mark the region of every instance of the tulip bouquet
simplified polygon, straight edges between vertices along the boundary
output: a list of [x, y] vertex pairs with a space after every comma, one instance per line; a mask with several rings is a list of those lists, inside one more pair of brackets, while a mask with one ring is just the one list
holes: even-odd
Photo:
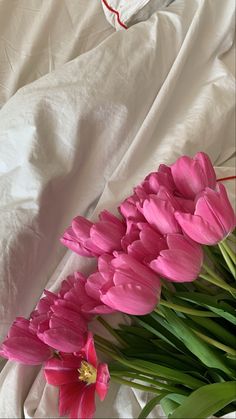
[[[63, 244], [81, 256], [97, 258], [97, 270], [86, 278], [82, 273], [76, 272], [66, 278], [56, 294], [46, 290], [28, 320], [18, 316], [11, 327], [6, 338], [2, 344], [0, 354], [5, 358], [26, 364], [42, 364], [47, 382], [59, 388], [59, 415], [67, 414], [72, 418], [92, 418], [95, 412], [95, 392], [103, 400], [107, 393], [110, 379], [121, 384], [142, 390], [154, 395], [140, 413], [140, 418], [145, 418], [158, 403], [168, 418], [206, 418], [213, 414], [219, 416], [236, 411], [236, 345], [233, 328], [236, 324], [235, 299], [236, 295], [235, 278], [235, 249], [236, 237], [234, 232], [236, 218], [225, 188], [216, 178], [215, 172], [208, 156], [200, 151], [192, 158], [183, 156], [170, 166], [161, 165], [157, 171], [149, 174], [119, 206], [120, 216], [116, 216], [105, 210], [101, 212], [97, 222], [92, 222], [80, 216], [76, 217], [61, 239]], [[120, 324], [115, 328], [109, 325], [109, 316], [115, 312], [125, 313], [127, 320], [126, 324]], [[110, 334], [111, 340], [91, 332], [94, 319], [100, 322]], [[105, 354], [109, 364], [98, 362], [96, 350]]]

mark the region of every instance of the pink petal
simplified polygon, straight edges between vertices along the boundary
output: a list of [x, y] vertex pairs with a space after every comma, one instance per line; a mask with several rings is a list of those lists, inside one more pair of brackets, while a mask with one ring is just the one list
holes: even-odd
[[153, 196], [153, 197], [148, 199], [143, 202], [143, 206], [142, 211], [144, 216], [148, 222], [162, 234], [176, 233], [180, 231], [178, 224], [175, 219], [174, 214], [174, 209], [172, 205], [167, 201], [158, 198]]
[[133, 258], [129, 255], [124, 254], [120, 254], [120, 255], [113, 259], [111, 263], [115, 270], [125, 274], [126, 275], [131, 278], [132, 282], [135, 279], [139, 284], [150, 287], [154, 289], [159, 289], [160, 285], [159, 278], [147, 267]]
[[57, 318], [61, 318], [64, 320], [68, 320], [69, 323], [71, 323], [71, 327], [73, 327], [82, 331], [86, 331], [87, 329], [87, 323], [81, 314], [70, 309], [69, 305], [65, 305], [69, 302], [65, 301], [58, 302], [60, 301], [56, 302], [59, 304], [52, 306], [52, 310], [55, 315]]
[[92, 315], [103, 314], [110, 314], [114, 312], [115, 311], [111, 308], [107, 306], [97, 302], [93, 304], [86, 304], [82, 306], [82, 310], [84, 313], [88, 313]]
[[99, 215], [99, 220], [102, 222], [109, 222], [114, 224], [119, 228], [123, 230], [125, 228], [124, 225], [123, 221], [122, 221], [117, 217], [113, 215], [113, 214], [106, 210], [103, 210]]
[[176, 219], [180, 225], [183, 231], [193, 240], [199, 243], [204, 244], [210, 245], [217, 244], [222, 238], [222, 234], [218, 231], [211, 227], [211, 226], [208, 222], [203, 220], [200, 216], [183, 213], [177, 212], [175, 214]]
[[200, 245], [189, 238], [180, 234], [172, 234], [167, 236], [167, 242], [169, 249], [174, 250], [180, 250], [185, 252], [185, 253], [198, 260], [201, 265], [204, 257], [203, 252], [201, 245]]
[[48, 330], [41, 334], [41, 333], [38, 334], [39, 338], [45, 343], [57, 350], [64, 352], [69, 352], [69, 353], [78, 351], [83, 347], [84, 343], [84, 337], [82, 333], [81, 334], [71, 329], [63, 327], [59, 327], [52, 329]]
[[89, 276], [85, 285], [85, 289], [88, 295], [92, 298], [99, 301], [100, 297], [100, 290], [105, 281], [104, 277], [98, 272], [95, 272]]
[[[78, 381], [79, 374], [77, 369], [68, 368], [66, 364], [62, 361], [58, 359], [54, 358], [49, 361], [46, 364], [44, 368], [44, 374], [46, 379], [49, 384], [56, 386], [60, 386], [64, 384], [74, 383], [73, 382], [77, 383]], [[80, 367], [80, 363], [78, 367], [79, 368]]]
[[81, 398], [80, 405], [80, 415], [81, 419], [92, 419], [95, 413], [96, 408], [95, 405], [95, 385], [88, 385], [90, 386], [86, 386]]
[[99, 222], [94, 225], [91, 229], [91, 239], [94, 244], [100, 249], [101, 249], [103, 253], [111, 253], [114, 251], [112, 250], [117, 250], [121, 249], [121, 239], [125, 233], [125, 231], [123, 228], [121, 233], [120, 229], [115, 224], [107, 222]]
[[64, 235], [61, 239], [60, 237], [60, 242], [65, 246], [74, 252], [82, 256], [89, 257], [94, 257], [94, 255], [88, 250], [83, 247], [79, 242], [69, 239]]
[[129, 245], [128, 246], [127, 251], [129, 255], [141, 262], [142, 262], [146, 255], [148, 254], [147, 249], [146, 249], [141, 241], [142, 240], [137, 240], [135, 241]]
[[82, 351], [84, 353], [86, 360], [96, 368], [97, 366], [97, 357], [95, 348], [94, 343], [93, 336], [91, 332], [88, 332], [87, 342], [86, 343]]
[[102, 363], [100, 364], [99, 364], [97, 369], [97, 373], [96, 390], [99, 396], [100, 400], [104, 400], [106, 396], [107, 392], [109, 388], [110, 374], [109, 375], [108, 365], [103, 363]]
[[166, 247], [167, 249], [166, 241], [163, 236], [159, 234], [148, 225], [149, 224], [145, 225], [144, 224], [143, 222], [142, 227], [140, 234], [140, 239], [147, 252], [150, 254], [159, 254], [160, 251], [165, 249]]
[[113, 260], [113, 256], [105, 254], [98, 258], [98, 270], [104, 278], [107, 281], [112, 280], [114, 271], [113, 267], [111, 265], [111, 261]]
[[150, 288], [134, 284], [127, 283], [125, 284], [110, 288], [106, 294], [101, 297], [101, 299], [104, 303], [118, 311], [120, 311], [128, 314], [141, 315], [147, 314], [151, 312], [156, 306], [160, 291], [155, 293], [150, 290]]
[[215, 228], [220, 228], [224, 237], [228, 235], [235, 227], [235, 214], [233, 209], [228, 198], [226, 190], [223, 184], [218, 184], [216, 192], [208, 188], [205, 189], [197, 201], [195, 214], [200, 215], [210, 223]]
[[161, 252], [159, 257], [155, 260], [150, 263], [150, 267], [161, 275], [170, 280], [176, 282], [190, 282], [196, 279], [199, 274], [201, 270], [201, 264], [198, 258], [192, 257], [189, 253], [176, 249], [174, 250], [165, 250]]
[[195, 159], [198, 160], [202, 168], [203, 172], [205, 175], [205, 182], [206, 186], [208, 186], [213, 189], [216, 187], [216, 174], [211, 162], [211, 161], [206, 153], [200, 152], [199, 152], [195, 155]]
[[41, 364], [51, 357], [52, 353], [50, 348], [42, 343], [40, 340], [36, 341], [36, 340], [25, 337], [12, 337], [3, 342], [2, 346], [2, 350], [7, 358], [14, 361], [29, 365], [36, 365]]
[[216, 178], [215, 173], [209, 158], [205, 153], [198, 153], [193, 159], [187, 156], [183, 156], [176, 161], [171, 167], [172, 174], [176, 185], [178, 189], [184, 197], [192, 199], [200, 192], [206, 187], [209, 186], [214, 188], [216, 184]]
[[77, 217], [73, 219], [72, 224], [72, 228], [74, 233], [79, 239], [81, 241], [87, 240], [90, 236], [90, 230], [93, 224], [92, 222], [81, 216], [77, 216]]
[[80, 419], [79, 413], [80, 403], [82, 397], [85, 390], [86, 384], [82, 382], [78, 381], [77, 383], [73, 383], [67, 384], [60, 386], [59, 405], [59, 412], [60, 416], [65, 416], [71, 412], [74, 414], [71, 417]]

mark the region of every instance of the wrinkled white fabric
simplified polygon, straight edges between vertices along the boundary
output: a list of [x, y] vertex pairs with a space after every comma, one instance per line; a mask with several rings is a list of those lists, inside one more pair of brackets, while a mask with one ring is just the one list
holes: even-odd
[[[24, 72], [20, 66], [3, 78], [5, 84], [10, 86], [9, 96], [2, 97], [5, 104], [0, 111], [0, 251], [0, 335], [2, 340], [16, 315], [29, 316], [44, 288], [56, 289], [67, 274], [79, 269], [86, 273], [93, 269], [95, 263], [78, 256], [63, 248], [58, 239], [73, 217], [78, 214], [95, 217], [101, 209], [106, 208], [115, 211], [117, 205], [147, 173], [154, 170], [161, 163], [171, 163], [182, 154], [192, 155], [201, 150], [207, 152], [217, 166], [221, 166], [225, 176], [234, 174], [232, 157], [235, 150], [234, 128], [235, 82], [233, 74], [234, 0], [175, 0], [168, 8], [154, 13], [147, 21], [138, 23], [126, 31], [112, 32], [104, 16], [103, 36], [92, 43], [93, 25], [97, 15], [92, 13], [85, 25], [87, 35], [92, 42], [87, 49], [85, 39], [75, 54], [70, 55], [70, 42], [64, 46], [64, 57], [52, 72], [44, 67], [43, 74], [50, 72], [29, 85], [27, 75], [37, 71], [37, 62], [25, 60]], [[24, 367], [7, 362], [0, 375], [0, 417], [57, 417], [57, 390], [46, 385], [42, 374], [37, 367]], [[98, 403], [97, 417], [137, 417], [147, 395], [113, 385], [104, 404]], [[43, 35], [47, 28], [46, 15], [38, 23], [38, 33]], [[24, 86], [11, 97], [17, 88], [20, 74], [24, 74]], [[40, 4], [38, 0], [27, 0], [27, 5]], [[58, 14], [56, 0], [50, 3]], [[149, 417], [156, 417], [162, 413], [156, 411]], [[65, 5], [72, 5], [74, 1], [66, 0]], [[42, 1], [44, 7], [50, 2]], [[233, 188], [229, 180], [226, 185]], [[25, 39], [22, 46], [28, 45]]]
[[125, 29], [125, 26], [130, 26], [137, 22], [146, 20], [156, 11], [170, 4], [172, 0], [114, 0], [101, 0], [105, 15], [108, 21], [116, 30], [120, 30]]

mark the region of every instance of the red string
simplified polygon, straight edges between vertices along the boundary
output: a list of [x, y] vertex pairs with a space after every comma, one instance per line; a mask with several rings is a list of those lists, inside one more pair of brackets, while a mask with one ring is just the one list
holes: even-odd
[[107, 2], [106, 0], [102, 0], [105, 6], [112, 12], [116, 14], [118, 23], [123, 27], [126, 29], [128, 29], [128, 27], [123, 23], [122, 22], [120, 19], [119, 12], [111, 7]]
[[228, 176], [230, 177], [220, 178], [216, 180], [218, 181], [216, 182], [229, 180], [236, 179], [236, 176]]

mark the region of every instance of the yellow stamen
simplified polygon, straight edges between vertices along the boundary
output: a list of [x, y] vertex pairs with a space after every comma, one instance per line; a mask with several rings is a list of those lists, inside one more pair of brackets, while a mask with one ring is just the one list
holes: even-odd
[[79, 380], [87, 383], [88, 384], [92, 384], [96, 382], [97, 375], [97, 371], [95, 367], [92, 366], [92, 365], [85, 361], [83, 361], [81, 362], [81, 366], [78, 370], [79, 374]]

